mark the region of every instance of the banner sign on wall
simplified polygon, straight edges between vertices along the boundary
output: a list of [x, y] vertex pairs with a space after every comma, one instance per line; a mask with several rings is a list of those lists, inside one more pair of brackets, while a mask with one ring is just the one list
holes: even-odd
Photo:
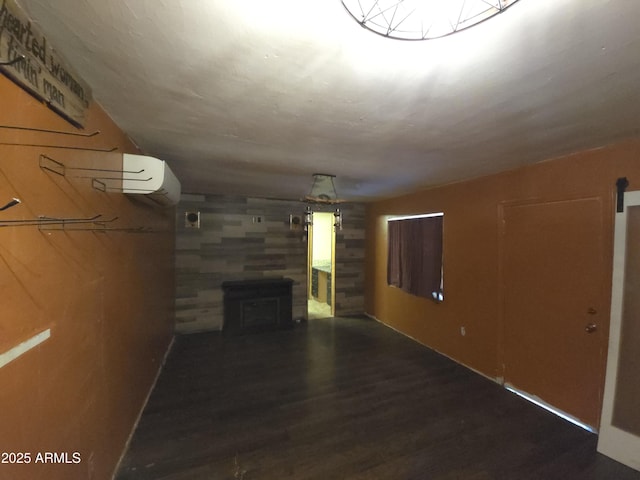
[[54, 110], [76, 126], [84, 127], [87, 109], [91, 100], [91, 89], [73, 70], [69, 65], [51, 46], [48, 40], [30, 20], [21, 8], [12, 0], [0, 0], [0, 71], [36, 97], [44, 101]]

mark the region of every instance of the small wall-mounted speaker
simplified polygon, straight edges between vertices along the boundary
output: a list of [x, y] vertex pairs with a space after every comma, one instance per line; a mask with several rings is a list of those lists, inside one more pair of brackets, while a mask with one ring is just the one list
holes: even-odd
[[289, 217], [289, 222], [290, 230], [296, 231], [301, 230], [303, 226], [302, 221], [302, 217], [303, 216], [299, 215], [290, 214]]
[[200, 227], [200, 212], [185, 212], [185, 227], [188, 228], [195, 228], [199, 229]]

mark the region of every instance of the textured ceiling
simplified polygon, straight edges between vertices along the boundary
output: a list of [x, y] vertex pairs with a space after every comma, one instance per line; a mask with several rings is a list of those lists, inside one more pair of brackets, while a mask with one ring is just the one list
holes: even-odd
[[406, 42], [382, 38], [358, 26], [344, 10], [339, 0], [83, 0], [18, 0], [30, 16], [93, 89], [94, 97], [146, 153], [168, 161], [187, 192], [235, 194], [299, 199], [309, 192], [315, 172], [334, 174], [340, 198], [365, 200], [501, 171], [638, 135], [640, 122], [640, 0], [521, 0], [501, 15], [457, 35], [425, 42]]

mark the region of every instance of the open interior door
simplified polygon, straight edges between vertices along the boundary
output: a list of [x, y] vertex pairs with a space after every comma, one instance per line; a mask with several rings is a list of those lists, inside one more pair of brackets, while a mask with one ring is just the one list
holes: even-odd
[[624, 210], [615, 214], [614, 257], [611, 314], [608, 355], [602, 415], [598, 443], [598, 451], [636, 470], [640, 470], [640, 399], [640, 318], [640, 191], [624, 193]]

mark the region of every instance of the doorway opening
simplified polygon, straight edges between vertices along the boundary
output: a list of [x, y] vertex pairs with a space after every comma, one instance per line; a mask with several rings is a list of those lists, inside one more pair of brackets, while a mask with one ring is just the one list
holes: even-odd
[[600, 430], [598, 442], [598, 451], [640, 472], [640, 421], [638, 417], [638, 405], [640, 401], [640, 387], [638, 380], [640, 373], [640, 361], [638, 361], [638, 350], [640, 346], [640, 301], [637, 294], [640, 281], [640, 191], [624, 193], [624, 197], [618, 197], [619, 202], [623, 201], [615, 215], [612, 293], [608, 356]]
[[312, 223], [309, 227], [308, 236], [307, 270], [308, 278], [308, 320], [333, 317], [335, 313], [335, 229], [334, 224], [335, 218], [333, 213], [319, 212], [312, 212]]

